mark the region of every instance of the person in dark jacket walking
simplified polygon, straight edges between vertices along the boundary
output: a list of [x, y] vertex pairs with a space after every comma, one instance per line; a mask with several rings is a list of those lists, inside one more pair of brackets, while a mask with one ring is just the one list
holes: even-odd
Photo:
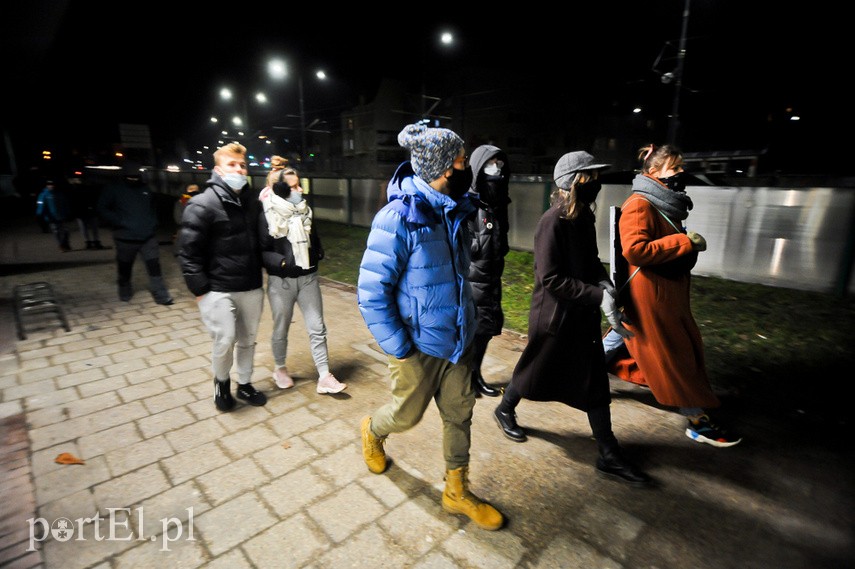
[[319, 375], [316, 391], [325, 395], [342, 392], [348, 386], [338, 381], [330, 371], [327, 344], [327, 331], [324, 320], [322, 298], [317, 273], [319, 260], [323, 258], [321, 243], [313, 223], [312, 211], [304, 197], [298, 174], [293, 168], [284, 167], [285, 160], [279, 156], [273, 156], [266, 186], [259, 195], [263, 211], [260, 216], [259, 231], [264, 266], [268, 274], [268, 295], [273, 321], [271, 345], [275, 363], [273, 379], [277, 386], [284, 389], [294, 386], [293, 378], [288, 374], [285, 363], [288, 343], [288, 334], [295, 304], [299, 304], [309, 337], [313, 358]]
[[101, 250], [105, 249], [100, 240], [99, 216], [97, 211], [99, 195], [99, 188], [81, 175], [74, 175], [68, 178], [73, 215], [76, 219], [85, 243], [86, 250]]
[[470, 194], [478, 212], [469, 220], [469, 229], [472, 237], [469, 276], [477, 309], [477, 327], [475, 336], [471, 380], [476, 396], [498, 396], [500, 391], [485, 382], [481, 372], [482, 363], [489, 343], [493, 336], [501, 335], [504, 318], [501, 302], [502, 298], [502, 276], [505, 263], [504, 259], [508, 252], [508, 207], [510, 200], [508, 195], [509, 171], [507, 155], [494, 145], [481, 145], [472, 152], [469, 163], [473, 178]]
[[406, 126], [398, 135], [398, 143], [412, 153], [409, 161], [400, 165], [387, 186], [388, 203], [374, 217], [360, 268], [357, 295], [360, 312], [381, 349], [388, 355], [392, 386], [392, 401], [361, 421], [363, 457], [370, 471], [380, 475], [388, 465], [383, 445], [388, 435], [403, 432], [418, 424], [432, 399], [436, 402], [443, 424], [443, 448], [446, 470], [442, 506], [448, 512], [467, 515], [480, 528], [497, 531], [505, 520], [500, 512], [468, 491], [470, 432], [475, 399], [470, 380], [473, 338], [475, 330], [475, 309], [467, 276], [469, 265], [469, 242], [466, 220], [475, 210], [467, 194], [472, 180], [465, 166], [464, 141], [451, 130], [416, 124]]
[[557, 187], [552, 193], [552, 206], [543, 214], [536, 227], [534, 240], [535, 280], [529, 319], [528, 342], [514, 370], [512, 378], [493, 414], [505, 436], [520, 443], [526, 439], [524, 431], [517, 425], [514, 412], [521, 398], [537, 401], [557, 401], [586, 412], [599, 450], [596, 466], [598, 473], [638, 486], [647, 486], [652, 480], [626, 460], [612, 430], [610, 408], [611, 397], [603, 350], [600, 316], [601, 307], [615, 330], [626, 332], [615, 305], [614, 288], [598, 255], [594, 214], [591, 207], [600, 189], [597, 173], [609, 165], [595, 163], [594, 157], [583, 150], [562, 155], [554, 170], [554, 181]]
[[106, 185], [99, 198], [97, 207], [98, 215], [112, 226], [113, 236], [116, 251], [118, 295], [121, 301], [129, 302], [133, 295], [132, 272], [137, 255], [142, 257], [149, 277], [150, 291], [156, 303], [163, 305], [171, 305], [174, 301], [167, 289], [162, 273], [159, 257], [159, 245], [156, 233], [158, 222], [151, 190], [145, 180], [139, 166], [128, 162], [124, 167], [124, 175], [120, 181]]
[[258, 234], [259, 203], [257, 194], [248, 186], [246, 148], [234, 141], [214, 151], [215, 166], [204, 190], [189, 200], [182, 215], [177, 257], [188, 289], [195, 295], [202, 319], [213, 339], [212, 366], [214, 375], [215, 405], [221, 411], [231, 411], [236, 403], [230, 392], [230, 373], [234, 362], [238, 378], [237, 397], [257, 407], [268, 402], [265, 394], [255, 389], [251, 382], [257, 332], [263, 308], [264, 299], [262, 266]]

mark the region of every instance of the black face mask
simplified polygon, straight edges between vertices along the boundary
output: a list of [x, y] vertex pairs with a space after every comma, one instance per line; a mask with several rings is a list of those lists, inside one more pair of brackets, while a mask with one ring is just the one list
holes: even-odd
[[664, 178], [660, 178], [659, 181], [666, 185], [671, 191], [684, 192], [686, 188], [687, 177], [685, 172], [678, 172], [672, 176]]
[[448, 182], [448, 194], [452, 199], [457, 200], [467, 193], [471, 186], [472, 180], [472, 174], [471, 169], [467, 168], [460, 170], [452, 168], [452, 174], [447, 178]]
[[577, 200], [582, 203], [589, 204], [593, 203], [601, 189], [602, 186], [599, 180], [591, 180], [576, 187]]

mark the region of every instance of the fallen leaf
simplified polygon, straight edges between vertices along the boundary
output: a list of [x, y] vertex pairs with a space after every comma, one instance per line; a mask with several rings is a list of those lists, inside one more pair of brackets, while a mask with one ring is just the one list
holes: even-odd
[[281, 446], [286, 449], [290, 448], [291, 446], [289, 442], [283, 442]]
[[55, 458], [55, 462], [61, 464], [86, 464], [82, 459], [78, 458], [70, 453], [65, 452], [60, 454]]

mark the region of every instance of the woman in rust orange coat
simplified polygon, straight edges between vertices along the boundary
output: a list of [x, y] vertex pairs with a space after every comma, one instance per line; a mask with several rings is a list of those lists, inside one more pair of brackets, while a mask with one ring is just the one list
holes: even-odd
[[633, 179], [633, 193], [622, 205], [619, 226], [623, 254], [629, 265], [629, 276], [625, 326], [634, 335], [625, 339], [625, 344], [656, 400], [663, 405], [678, 407], [681, 414], [687, 417], [686, 435], [693, 440], [719, 447], [730, 447], [741, 441], [712, 422], [704, 409], [720, 407], [720, 401], [713, 391], [706, 372], [702, 339], [690, 308], [690, 273], [696, 262], [698, 252], [706, 250], [706, 241], [702, 236], [683, 227], [693, 203], [685, 192], [685, 177], [681, 152], [671, 144], [656, 148], [650, 145], [640, 150], [639, 158], [643, 161], [642, 172]]

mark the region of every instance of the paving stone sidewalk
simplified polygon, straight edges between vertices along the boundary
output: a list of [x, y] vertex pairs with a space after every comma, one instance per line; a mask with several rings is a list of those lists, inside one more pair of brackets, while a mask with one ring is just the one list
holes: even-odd
[[[361, 319], [352, 287], [324, 279], [322, 286], [332, 372], [349, 387], [338, 395], [319, 395], [302, 317], [297, 309], [289, 338], [289, 368], [298, 383], [290, 390], [278, 390], [270, 378], [273, 360], [269, 344], [271, 325], [266, 301], [255, 359], [254, 384], [271, 398], [265, 407], [239, 406], [227, 415], [214, 409], [209, 357], [210, 341], [191, 295], [183, 285], [169, 245], [162, 246], [162, 260], [175, 305], [156, 306], [147, 290], [142, 264], [135, 266], [136, 295], [127, 303], [117, 300], [111, 252], [75, 252], [84, 262], [68, 263], [65, 257], [0, 279], [0, 298], [9, 299], [14, 285], [44, 280], [52, 283], [68, 314], [71, 332], [48, 324], [0, 356], [0, 465], [3, 481], [0, 511], [0, 566], [63, 568], [185, 567], [420, 568], [841, 568], [854, 566], [852, 448], [739, 409], [737, 423], [747, 440], [733, 449], [717, 449], [688, 440], [680, 416], [656, 405], [644, 390], [613, 380], [615, 433], [630, 454], [659, 482], [655, 489], [638, 490], [594, 475], [596, 450], [585, 415], [560, 404], [523, 401], [517, 412], [531, 439], [522, 445], [503, 438], [491, 415], [498, 400], [482, 397], [476, 404], [472, 430], [471, 489], [498, 507], [509, 519], [504, 529], [489, 533], [440, 508], [443, 469], [440, 420], [434, 405], [414, 430], [388, 438], [387, 451], [394, 463], [385, 475], [372, 475], [362, 463], [358, 421], [390, 398], [387, 363]], [[483, 369], [488, 382], [506, 383], [526, 338], [507, 332], [492, 342]], [[31, 247], [48, 247], [50, 235], [2, 236], [29, 241]], [[68, 452], [86, 462], [81, 465], [56, 464], [55, 457]]]

